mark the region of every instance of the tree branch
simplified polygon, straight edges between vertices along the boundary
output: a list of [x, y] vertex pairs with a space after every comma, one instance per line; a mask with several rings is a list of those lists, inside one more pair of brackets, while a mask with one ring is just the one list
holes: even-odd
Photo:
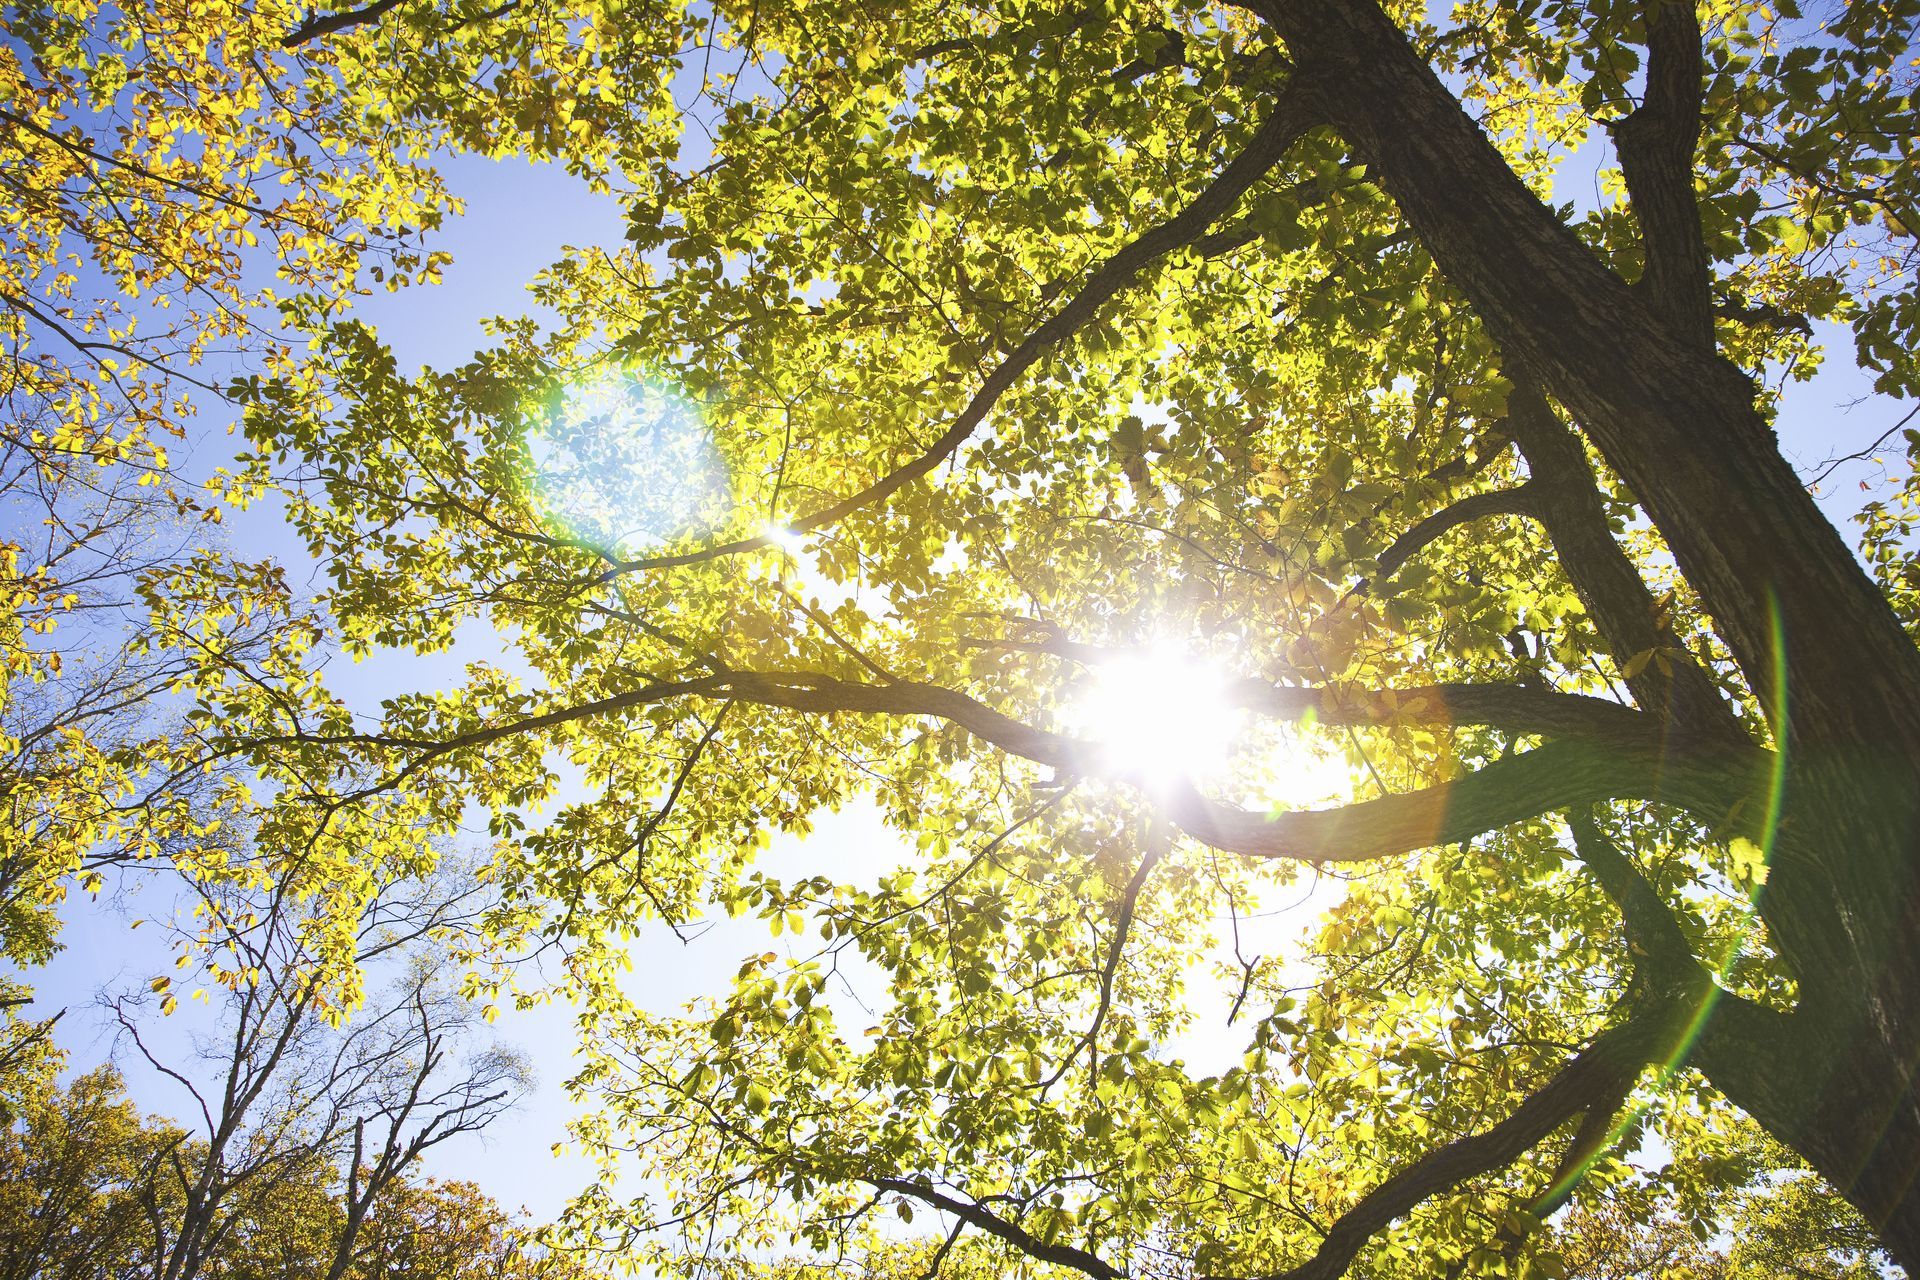
[[404, 0], [376, 0], [363, 8], [314, 15], [285, 35], [280, 42], [282, 48], [291, 49], [328, 35], [357, 26], [374, 22], [400, 4]]
[[1293, 812], [1270, 816], [1213, 801], [1189, 785], [1176, 788], [1166, 803], [1171, 818], [1192, 837], [1223, 851], [1258, 857], [1341, 862], [1358, 861], [1453, 843], [1548, 812], [1620, 797], [1652, 801], [1723, 819], [1762, 777], [1759, 750], [1663, 754], [1657, 748], [1586, 742], [1561, 742], [1498, 760], [1451, 782], [1331, 809]]
[[1705, 351], [1715, 348], [1710, 271], [1694, 191], [1694, 158], [1701, 131], [1701, 109], [1705, 68], [1700, 27], [1694, 0], [1647, 0], [1645, 18], [1648, 60], [1643, 104], [1611, 127], [1643, 243], [1646, 265], [1638, 286], [1686, 339]]
[[1697, 980], [1700, 974], [1698, 961], [1670, 909], [1634, 864], [1602, 831], [1591, 810], [1574, 808], [1567, 815], [1578, 856], [1619, 910], [1624, 923], [1631, 962], [1637, 972], [1647, 963], [1654, 967], [1654, 981], [1667, 977]]
[[1537, 516], [1539, 490], [1529, 481], [1513, 488], [1486, 491], [1468, 496], [1424, 518], [1404, 533], [1378, 557], [1376, 574], [1359, 582], [1353, 590], [1357, 592], [1369, 590], [1374, 582], [1390, 576], [1415, 555], [1451, 529], [1494, 515]]
[[1096, 1280], [1123, 1280], [1125, 1274], [1091, 1253], [1071, 1246], [1047, 1243], [974, 1202], [961, 1200], [944, 1194], [927, 1185], [899, 1178], [861, 1178], [876, 1189], [904, 1195], [938, 1207], [971, 1225], [1010, 1244], [1032, 1258], [1077, 1270]]
[[1613, 1122], [1631, 1094], [1636, 1076], [1627, 1076], [1596, 1098], [1587, 1111], [1567, 1148], [1555, 1168], [1546, 1187], [1528, 1206], [1528, 1214], [1536, 1220], [1544, 1220], [1565, 1204], [1584, 1177], [1586, 1172], [1617, 1136]]
[[[1557, 416], [1537, 388], [1522, 377], [1509, 398], [1508, 431], [1521, 450], [1540, 493], [1534, 508], [1546, 529], [1559, 561], [1622, 671], [1635, 668], [1626, 681], [1640, 707], [1660, 718], [1669, 718], [1682, 727], [1745, 740], [1745, 736], [1716, 690], [1674, 635], [1669, 624], [1657, 615], [1656, 604], [1637, 568], [1613, 538], [1593, 472], [1578, 437]], [[1634, 662], [1635, 657], [1650, 652], [1667, 660]]]
[[[961, 414], [924, 453], [847, 497], [788, 523], [788, 533], [803, 533], [832, 524], [861, 509], [882, 502], [902, 488], [928, 474], [953, 455], [990, 412], [1001, 396], [1030, 368], [1086, 324], [1108, 300], [1132, 284], [1153, 262], [1191, 243], [1238, 202], [1248, 189], [1274, 167], [1294, 142], [1319, 123], [1300, 96], [1282, 92], [1270, 115], [1244, 148], [1194, 200], [1174, 216], [1142, 233], [1099, 265], [1082, 289], [1020, 343], [987, 377]], [[620, 562], [607, 569], [598, 580], [603, 582], [626, 573], [694, 564], [772, 545], [772, 536], [763, 534], [686, 552]]]
[[[1545, 1187], [1525, 1205], [1527, 1223], [1517, 1228], [1511, 1216], [1501, 1222], [1492, 1239], [1500, 1254], [1511, 1263], [1533, 1230], [1566, 1203], [1585, 1176], [1587, 1170], [1615, 1136], [1613, 1120], [1631, 1093], [1634, 1077], [1623, 1078], [1616, 1087], [1601, 1094], [1585, 1112], [1576, 1131], [1548, 1179]], [[1455, 1261], [1446, 1272], [1447, 1280], [1456, 1280], [1472, 1259], [1471, 1253]]]
[[[1661, 726], [1644, 712], [1604, 699], [1518, 685], [1448, 683], [1376, 690], [1358, 686], [1292, 686], [1252, 678], [1230, 682], [1221, 692], [1224, 700], [1235, 706], [1278, 718], [1298, 719], [1311, 715], [1323, 723], [1342, 727], [1392, 725], [1485, 725], [1516, 734], [1554, 738], [1583, 737], [1647, 744], [1657, 737]], [[1097, 666], [1132, 656], [1135, 651], [1092, 645], [1052, 635], [1036, 640], [1015, 638], [963, 640], [971, 647], [1042, 653], [1087, 666]]]
[[1560, 1125], [1616, 1093], [1659, 1053], [1667, 1037], [1663, 1019], [1643, 1015], [1630, 1018], [1601, 1033], [1592, 1043], [1494, 1128], [1445, 1144], [1387, 1179], [1336, 1220], [1312, 1259], [1267, 1280], [1338, 1280], [1371, 1237], [1430, 1197], [1453, 1188], [1472, 1177], [1504, 1168], [1551, 1134]]
[[1604, 699], [1523, 686], [1449, 683], [1377, 691], [1360, 687], [1307, 687], [1274, 685], [1259, 681], [1243, 681], [1230, 686], [1226, 696], [1237, 705], [1278, 717], [1299, 718], [1311, 713], [1322, 723], [1339, 726], [1416, 725], [1483, 725], [1522, 735], [1646, 744], [1653, 741], [1658, 725], [1646, 714]]
[[1812, 321], [1804, 314], [1786, 311], [1770, 303], [1750, 303], [1734, 295], [1716, 303], [1712, 311], [1716, 317], [1729, 320], [1742, 325], [1797, 332], [1808, 338], [1814, 337]]
[[1163, 823], [1156, 818], [1150, 825], [1147, 848], [1124, 890], [1112, 937], [1101, 970], [1097, 1006], [1087, 1030], [1061, 1058], [1060, 1064], [1052, 1074], [1034, 1086], [1043, 1094], [1064, 1075], [1082, 1048], [1087, 1048], [1097, 1054], [1097, 1038], [1111, 1007], [1113, 982], [1129, 936], [1140, 894], [1152, 872], [1165, 855], [1168, 844]]
[[[1100, 745], [1027, 724], [959, 691], [922, 683], [864, 684], [809, 672], [738, 672], [659, 684], [419, 746], [423, 753], [359, 795], [390, 789], [437, 758], [519, 733], [573, 722], [687, 695], [713, 696], [815, 714], [853, 713], [942, 719], [1011, 754], [1072, 774], [1097, 774], [1152, 789], [1170, 818], [1188, 834], [1225, 852], [1316, 861], [1356, 861], [1449, 843], [1548, 812], [1622, 797], [1667, 803], [1721, 822], [1766, 774], [1767, 753], [1742, 742], [1657, 737], [1623, 709], [1608, 709], [1599, 700], [1527, 690], [1437, 686], [1400, 695], [1264, 689], [1268, 708], [1286, 711], [1323, 702], [1329, 716], [1367, 724], [1418, 713], [1437, 723], [1464, 714], [1526, 726], [1529, 733], [1566, 729], [1587, 734], [1494, 762], [1453, 782], [1338, 808], [1268, 816], [1213, 801], [1187, 783], [1167, 788], [1112, 766]], [[1417, 699], [1434, 694], [1433, 711]]]

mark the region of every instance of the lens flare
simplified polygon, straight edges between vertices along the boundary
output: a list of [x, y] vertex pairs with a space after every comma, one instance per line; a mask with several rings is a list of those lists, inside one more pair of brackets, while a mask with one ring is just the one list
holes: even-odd
[[[1739, 927], [1719, 955], [1704, 956], [1716, 979], [1706, 985], [1697, 1003], [1679, 1029], [1665, 1057], [1654, 1063], [1658, 1078], [1663, 1084], [1683, 1069], [1725, 990], [1728, 975], [1747, 941], [1761, 932], [1758, 909], [1777, 841], [1784, 800], [1789, 747], [1787, 731], [1788, 703], [1787, 636], [1777, 597], [1768, 590], [1771, 687], [1766, 702], [1768, 721], [1773, 726], [1776, 738], [1756, 842], [1759, 852], [1758, 863], [1750, 868], [1745, 900], [1738, 908]], [[1543, 1198], [1558, 1200], [1578, 1184], [1601, 1157], [1616, 1146], [1648, 1106], [1642, 1103], [1622, 1108], [1601, 1144], [1585, 1159], [1565, 1171]]]
[[553, 519], [569, 533], [619, 555], [631, 555], [716, 524], [726, 515], [730, 499], [727, 473], [698, 407], [669, 383], [639, 371], [623, 371], [566, 392], [546, 425], [528, 441], [535, 468], [535, 488]]

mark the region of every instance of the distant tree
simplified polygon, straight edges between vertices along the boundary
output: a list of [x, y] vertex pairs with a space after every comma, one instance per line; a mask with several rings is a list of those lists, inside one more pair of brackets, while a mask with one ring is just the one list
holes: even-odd
[[1791, 1174], [1743, 1195], [1728, 1227], [1731, 1234], [1729, 1276], [1736, 1280], [1771, 1280], [1775, 1277], [1796, 1277], [1802, 1280], [1867, 1280], [1888, 1274], [1887, 1261], [1870, 1226], [1813, 1177]]
[[532, 1231], [515, 1223], [503, 1209], [471, 1181], [396, 1182], [363, 1227], [350, 1274], [357, 1280], [435, 1280], [439, 1277], [459, 1277], [463, 1280], [526, 1280], [535, 1275], [561, 1280], [582, 1274], [564, 1256], [550, 1256], [533, 1244]]
[[[475, 1043], [480, 1010], [450, 987], [446, 947], [469, 905], [470, 889], [440, 897], [445, 880], [401, 880], [371, 893], [352, 932], [342, 938], [322, 892], [284, 874], [250, 890], [223, 881], [201, 887], [193, 932], [180, 937], [184, 956], [199, 961], [193, 975], [218, 991], [217, 1019], [190, 1061], [172, 1060], [154, 1041], [143, 1014], [157, 996], [165, 1013], [175, 1009], [174, 978], [157, 978], [142, 996], [115, 998], [112, 1010], [134, 1052], [191, 1098], [198, 1131], [167, 1153], [163, 1173], [141, 1191], [155, 1238], [156, 1280], [196, 1280], [215, 1259], [279, 1247], [272, 1232], [248, 1242], [233, 1239], [261, 1217], [261, 1205], [318, 1178], [331, 1190], [322, 1233], [328, 1244], [322, 1280], [344, 1280], [351, 1270], [360, 1231], [382, 1198], [429, 1151], [455, 1137], [480, 1131], [516, 1102], [530, 1081], [526, 1063], [504, 1047]], [[338, 986], [343, 960], [325, 951], [345, 945], [347, 974], [384, 962], [399, 973], [364, 1002]]]
[[1626, 1196], [1583, 1204], [1552, 1222], [1547, 1240], [1559, 1265], [1571, 1280], [1866, 1280], [1892, 1273], [1867, 1224], [1828, 1188], [1802, 1171], [1776, 1172], [1781, 1159], [1759, 1143], [1745, 1155], [1763, 1159], [1753, 1180], [1740, 1187], [1719, 1186], [1712, 1203], [1700, 1203], [1697, 1192], [1690, 1206], [1657, 1179], [1635, 1188]]
[[[0, 1137], [0, 1276], [7, 1280], [151, 1280], [163, 1273], [168, 1253], [164, 1236], [153, 1230], [154, 1212], [181, 1211], [180, 1187], [169, 1156], [196, 1141], [166, 1120], [138, 1115], [114, 1069], [101, 1067], [60, 1088], [49, 1085]], [[373, 1213], [364, 1220], [347, 1275], [352, 1280], [530, 1280], [546, 1255], [532, 1245], [529, 1234], [472, 1184], [394, 1179], [387, 1183]], [[321, 1280], [332, 1273], [348, 1213], [338, 1169], [324, 1160], [308, 1159], [245, 1197], [199, 1265], [199, 1275], [222, 1280]]]
[[1581, 1207], [1555, 1226], [1553, 1242], [1571, 1280], [1730, 1280], [1726, 1256], [1701, 1239], [1685, 1221], [1669, 1213], [1640, 1218], [1614, 1204], [1600, 1203]]
[[180, 1131], [146, 1123], [127, 1098], [119, 1072], [103, 1066], [76, 1078], [64, 1088], [42, 1087], [0, 1135], [0, 1274], [7, 1280], [81, 1280], [129, 1274], [145, 1231], [136, 1191], [160, 1170], [163, 1154], [185, 1136]]

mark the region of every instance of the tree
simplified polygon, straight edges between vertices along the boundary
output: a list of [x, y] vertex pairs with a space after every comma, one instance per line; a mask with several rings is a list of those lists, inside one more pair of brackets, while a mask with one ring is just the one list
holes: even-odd
[[1826, 1277], [1859, 1277], [1885, 1274], [1885, 1259], [1876, 1252], [1871, 1230], [1826, 1194], [1814, 1180], [1795, 1177], [1771, 1189], [1772, 1193], [1746, 1206], [1740, 1222], [1743, 1231], [1730, 1250], [1734, 1275]]
[[[182, 958], [201, 960], [192, 976], [223, 991], [220, 1019], [209, 1034], [194, 1037], [199, 1062], [169, 1061], [139, 1017], [144, 998], [121, 996], [111, 1003], [122, 1034], [150, 1067], [186, 1092], [198, 1117], [197, 1132], [179, 1131], [136, 1191], [150, 1239], [153, 1274], [161, 1280], [187, 1280], [287, 1246], [290, 1224], [300, 1216], [324, 1244], [320, 1280], [344, 1280], [352, 1273], [368, 1219], [425, 1154], [451, 1139], [480, 1131], [515, 1103], [528, 1084], [527, 1065], [503, 1046], [474, 1044], [479, 1013], [448, 986], [446, 948], [473, 910], [471, 885], [446, 893], [444, 879], [376, 883], [347, 939], [336, 936], [337, 913], [295, 875], [283, 871], [250, 889], [221, 882], [201, 886], [192, 931], [180, 938]], [[384, 960], [401, 968], [389, 991], [367, 1003], [341, 991], [338, 974], [361, 974]], [[174, 979], [159, 977], [142, 997], [159, 997], [167, 1014], [175, 1009]], [[342, 943], [350, 949], [346, 960], [324, 954]]]
[[471, 1277], [475, 1280], [514, 1280], [535, 1275], [566, 1276], [578, 1274], [563, 1255], [547, 1254], [532, 1246], [530, 1231], [515, 1222], [471, 1181], [398, 1183], [367, 1225], [353, 1274], [360, 1280], [433, 1280], [438, 1277]]
[[[285, 848], [421, 850], [479, 805], [503, 839], [496, 932], [558, 946], [586, 1014], [590, 1148], [642, 1155], [665, 1182], [660, 1205], [590, 1189], [571, 1225], [668, 1270], [783, 1246], [882, 1250], [876, 1213], [940, 1214], [952, 1251], [1082, 1271], [1307, 1277], [1534, 1265], [1539, 1220], [1632, 1178], [1608, 1153], [1654, 1122], [1682, 1160], [1699, 1159], [1728, 1103], [1754, 1118], [1855, 1206], [1902, 1265], [1920, 1265], [1920, 995], [1912, 876], [1920, 738], [1910, 472], [1868, 508], [1863, 568], [1781, 455], [1768, 424], [1779, 380], [1818, 361], [1812, 321], [1845, 323], [1882, 392], [1914, 393], [1912, 5], [1850, 3], [1822, 26], [1785, 5], [1470, 0], [1446, 16], [1364, 0], [1258, 0], [1242, 6], [876, 3], [831, 20], [804, 5], [639, 3], [483, 21], [459, 47], [523, 54], [522, 30], [586, 54], [571, 90], [488, 136], [607, 133], [632, 248], [572, 255], [539, 284], [558, 329], [511, 324], [466, 368], [405, 376], [368, 328], [311, 314], [312, 359], [241, 380], [254, 454], [234, 493], [276, 485], [330, 578], [322, 603], [347, 651], [444, 649], [473, 617], [514, 636], [528, 676], [477, 664], [462, 688], [392, 698], [367, 726], [302, 663], [196, 666], [186, 730], [152, 760], [163, 780], [232, 759], [258, 780], [238, 797]], [[822, 938], [820, 954], [750, 958], [729, 994], [683, 1019], [651, 1014], [616, 978], [628, 938], [716, 905]], [[380, 86], [422, 119], [461, 118], [457, 94], [401, 90], [367, 51], [443, 48], [467, 11], [387, 2], [303, 19], [351, 87]], [[752, 867], [765, 840], [864, 794], [919, 846], [915, 863], [871, 885]], [[1218, 955], [1245, 1058], [1204, 1074], [1178, 1056], [1194, 962]], [[189, 565], [145, 588], [162, 648], [229, 625], [227, 580]], [[1333, 867], [1350, 877], [1301, 970], [1252, 912]], [[1341, 751], [1354, 774], [1345, 803], [1314, 809], [1284, 785], [1314, 751]], [[1595, 208], [1552, 204], [1554, 170], [1583, 142], [1610, 156]], [[1088, 724], [1094, 694], [1156, 714], [1146, 752]], [[1226, 670], [1216, 694], [1245, 717], [1230, 733], [1167, 651]], [[864, 974], [865, 1033], [833, 974]]]
[[4, 1236], [0, 1238], [0, 1266], [9, 1280], [26, 1280], [38, 1276], [77, 1277], [115, 1273], [122, 1249], [138, 1237], [141, 1223], [132, 1199], [123, 1193], [154, 1166], [157, 1149], [181, 1135], [149, 1128], [126, 1099], [120, 1075], [109, 1067], [83, 1074], [61, 1090], [46, 1082], [0, 1138], [0, 1168], [5, 1172]]
[[[0, 1134], [0, 1168], [7, 1176], [0, 1198], [0, 1266], [9, 1280], [97, 1280], [158, 1275], [163, 1263], [143, 1222], [151, 1205], [171, 1198], [166, 1156], [188, 1138], [184, 1131], [159, 1117], [141, 1117], [128, 1099], [119, 1074], [103, 1067], [59, 1087], [44, 1087], [20, 1120]], [[471, 1184], [393, 1181], [365, 1228], [350, 1274], [357, 1280], [497, 1280], [530, 1275], [539, 1255], [527, 1245], [527, 1233]], [[334, 1172], [327, 1164], [308, 1162], [260, 1196], [251, 1197], [208, 1259], [207, 1271], [226, 1280], [319, 1280], [330, 1273], [349, 1208], [342, 1202]]]
[[[447, 257], [425, 242], [459, 203], [428, 159], [443, 143], [494, 155], [507, 149], [607, 171], [626, 133], [615, 118], [628, 87], [609, 74], [605, 57], [552, 26], [545, 3], [465, 4], [445, 12], [324, 14], [285, 1], [210, 7], [167, 0], [134, 6], [23, 3], [0, 16], [0, 473], [0, 899], [7, 914], [0, 954], [25, 965], [43, 963], [57, 936], [57, 903], [74, 886], [98, 891], [116, 867], [162, 860], [199, 879], [223, 874], [226, 853], [209, 824], [246, 818], [245, 779], [172, 766], [194, 751], [170, 716], [184, 668], [218, 665], [285, 678], [311, 658], [322, 623], [306, 614], [282, 564], [240, 553], [220, 534], [225, 516], [255, 496], [225, 468], [195, 467], [191, 452], [232, 419], [231, 381], [243, 374], [299, 379], [300, 326], [344, 315], [361, 297], [437, 281]], [[551, 118], [588, 78], [606, 103], [580, 113], [591, 129]], [[330, 852], [347, 860], [364, 835]], [[176, 606], [153, 615], [154, 593]], [[516, 9], [527, 26], [502, 23]]]

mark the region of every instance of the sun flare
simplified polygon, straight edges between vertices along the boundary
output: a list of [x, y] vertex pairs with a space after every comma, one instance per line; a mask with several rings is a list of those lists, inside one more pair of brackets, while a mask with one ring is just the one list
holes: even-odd
[[622, 370], [565, 391], [549, 420], [529, 439], [536, 488], [553, 517], [570, 533], [625, 554], [660, 545], [720, 519], [731, 505], [728, 475], [698, 406], [669, 382], [636, 370]]
[[1229, 760], [1246, 715], [1227, 698], [1227, 678], [1214, 667], [1177, 654], [1150, 652], [1116, 658], [1099, 665], [1078, 707], [1078, 730], [1102, 751], [1110, 768], [1156, 783], [1199, 780], [1219, 771]]
[[1353, 777], [1345, 755], [1302, 726], [1259, 723], [1231, 694], [1235, 679], [1215, 666], [1176, 652], [1156, 650], [1113, 658], [1098, 665], [1072, 712], [1073, 729], [1099, 750], [1105, 767], [1152, 785], [1218, 783], [1236, 758], [1264, 765], [1241, 782], [1247, 786], [1242, 801], [1288, 810], [1344, 801], [1351, 796]]

